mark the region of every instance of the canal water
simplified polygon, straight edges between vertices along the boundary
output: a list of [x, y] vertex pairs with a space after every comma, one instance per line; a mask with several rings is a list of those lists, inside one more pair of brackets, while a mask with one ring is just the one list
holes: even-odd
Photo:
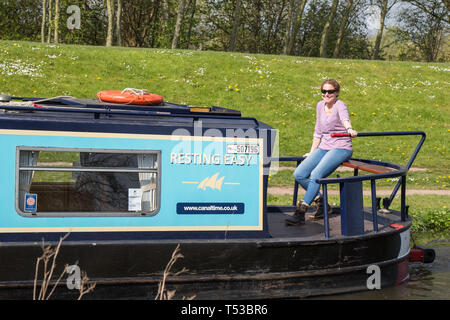
[[399, 286], [370, 291], [325, 297], [322, 299], [339, 300], [350, 300], [354, 299], [371, 300], [450, 300], [450, 239], [433, 240], [423, 244], [424, 247], [435, 249], [436, 257], [433, 263], [423, 264], [425, 263], [410, 263], [409, 268], [410, 280]]

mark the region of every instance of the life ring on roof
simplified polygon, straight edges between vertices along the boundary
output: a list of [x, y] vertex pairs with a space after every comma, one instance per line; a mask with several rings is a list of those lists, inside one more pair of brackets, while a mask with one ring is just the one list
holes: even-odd
[[146, 90], [140, 89], [127, 88], [121, 91], [115, 90], [105, 90], [98, 92], [96, 96], [100, 101], [105, 102], [117, 103], [121, 104], [140, 105], [158, 105], [162, 104], [164, 100], [162, 96], [156, 94], [150, 93]]

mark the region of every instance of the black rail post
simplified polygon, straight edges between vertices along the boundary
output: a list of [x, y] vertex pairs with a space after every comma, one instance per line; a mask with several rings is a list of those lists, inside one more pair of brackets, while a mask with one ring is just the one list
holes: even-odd
[[378, 230], [377, 215], [377, 210], [378, 206], [377, 205], [376, 190], [376, 186], [375, 179], [371, 179], [371, 189], [372, 207], [372, 212], [373, 228], [374, 232], [377, 232]]
[[[295, 181], [294, 186], [293, 202], [293, 206], [296, 206], [297, 205], [297, 201], [298, 187], [298, 183], [299, 182]], [[297, 163], [297, 168], [298, 166], [299, 165], [301, 161], [298, 160]]]
[[405, 221], [406, 219], [406, 205], [405, 201], [406, 197], [406, 175], [402, 175], [404, 176], [401, 176], [401, 214], [401, 221]]
[[325, 238], [329, 238], [329, 225], [328, 208], [327, 189], [327, 184], [323, 184], [323, 203], [324, 209], [323, 207], [324, 213], [324, 228]]

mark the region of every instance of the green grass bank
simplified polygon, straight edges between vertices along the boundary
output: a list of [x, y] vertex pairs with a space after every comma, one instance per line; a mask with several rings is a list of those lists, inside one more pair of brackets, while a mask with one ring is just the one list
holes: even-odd
[[[315, 118], [315, 105], [321, 98], [319, 90], [320, 83], [326, 78], [336, 78], [342, 85], [340, 97], [348, 106], [354, 128], [361, 132], [377, 131], [422, 130], [427, 133], [427, 140], [414, 166], [443, 170], [449, 164], [448, 141], [450, 130], [450, 64], [327, 59], [236, 53], [154, 49], [113, 48], [64, 45], [50, 45], [31, 42], [0, 41], [0, 91], [12, 95], [43, 97], [62, 95], [70, 95], [82, 98], [94, 98], [97, 92], [105, 89], [142, 88], [163, 95], [166, 101], [202, 106], [217, 105], [241, 110], [243, 115], [257, 117], [280, 131], [280, 155], [299, 155], [310, 149]], [[353, 140], [357, 157], [380, 159], [405, 164], [418, 138], [361, 138]]]
[[[45, 97], [69, 95], [81, 98], [95, 98], [97, 91], [109, 89], [121, 90], [127, 87], [147, 89], [151, 92], [163, 95], [166, 101], [199, 106], [216, 105], [240, 110], [244, 116], [255, 117], [279, 130], [279, 154], [285, 156], [300, 156], [310, 149], [315, 120], [315, 107], [321, 96], [319, 91], [321, 82], [328, 78], [336, 78], [342, 85], [340, 97], [348, 106], [353, 127], [360, 132], [420, 130], [426, 132], [427, 139], [413, 166], [424, 170], [409, 173], [408, 188], [449, 190], [450, 182], [448, 142], [450, 134], [450, 64], [433, 63], [323, 59], [273, 55], [157, 49], [145, 49], [42, 44], [33, 42], [0, 41], [0, 92], [16, 96]], [[419, 136], [409, 137], [363, 137], [354, 139], [354, 157], [382, 160], [405, 165], [419, 140]], [[289, 186], [293, 183], [291, 170], [283, 170], [271, 178], [271, 185]], [[425, 196], [420, 196], [429, 206], [449, 215], [447, 196], [436, 203]], [[395, 184], [391, 181], [380, 181], [380, 188], [389, 188]], [[293, 166], [283, 162], [281, 166]]]

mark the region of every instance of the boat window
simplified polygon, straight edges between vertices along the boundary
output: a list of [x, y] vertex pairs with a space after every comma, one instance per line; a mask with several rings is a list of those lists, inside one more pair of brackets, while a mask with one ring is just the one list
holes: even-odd
[[76, 149], [21, 147], [17, 147], [16, 158], [16, 210], [23, 216], [129, 216], [155, 215], [159, 211], [160, 195], [160, 151]]

